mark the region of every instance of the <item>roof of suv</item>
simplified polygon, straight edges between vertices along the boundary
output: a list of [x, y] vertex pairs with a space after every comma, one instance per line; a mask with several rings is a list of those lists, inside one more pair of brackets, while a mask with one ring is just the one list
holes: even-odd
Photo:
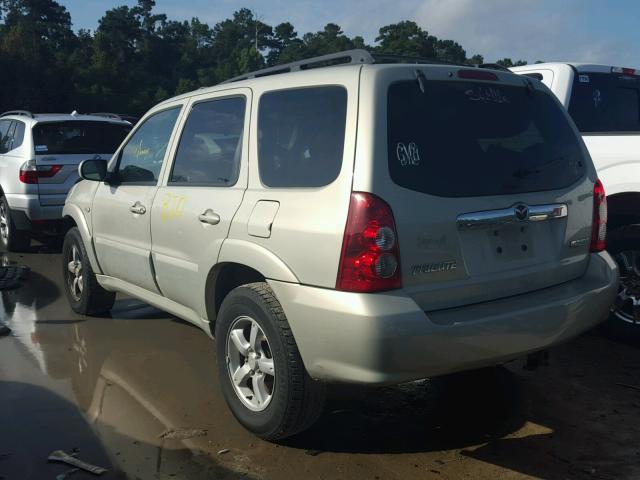
[[0, 114], [0, 119], [4, 119], [19, 120], [34, 126], [36, 123], [47, 122], [74, 121], [92, 121], [112, 123], [123, 124], [129, 125], [131, 123], [113, 114], [80, 114], [75, 112], [70, 114], [54, 113], [33, 113], [26, 111], [11, 111]]
[[355, 49], [307, 59], [250, 72], [224, 81], [216, 85], [205, 87], [170, 98], [159, 103], [156, 107], [200, 94], [205, 94], [227, 89], [254, 86], [256, 81], [265, 82], [274, 82], [278, 85], [285, 85], [288, 78], [301, 75], [308, 75], [329, 69], [335, 75], [358, 71], [363, 67], [374, 69], [389, 68], [401, 68], [430, 67], [449, 68], [454, 67], [466, 69], [491, 69], [500, 75], [504, 73], [511, 74], [509, 70], [494, 64], [470, 65], [425, 58], [403, 56], [399, 55], [371, 53], [361, 49]]
[[546, 63], [530, 64], [525, 66], [513, 67], [509, 69], [515, 72], [533, 70], [540, 68], [559, 66], [569, 66], [575, 68], [578, 72], [601, 73], [611, 73], [611, 69], [618, 66], [611, 65], [597, 64], [578, 62], [548, 62]]

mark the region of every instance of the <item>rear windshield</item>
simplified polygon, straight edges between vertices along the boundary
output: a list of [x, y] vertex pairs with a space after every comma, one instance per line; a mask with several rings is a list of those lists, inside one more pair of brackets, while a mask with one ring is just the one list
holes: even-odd
[[569, 186], [583, 176], [586, 169], [578, 138], [559, 105], [547, 93], [518, 86], [459, 81], [428, 81], [422, 93], [417, 80], [391, 84], [388, 93], [388, 156], [390, 173], [393, 181], [402, 187], [439, 196], [452, 197], [498, 195], [560, 189]]
[[58, 122], [39, 123], [33, 128], [34, 148], [36, 154], [113, 154], [131, 129], [130, 125], [115, 124], [106, 122], [90, 121], [64, 121]]
[[569, 112], [580, 131], [584, 133], [631, 132], [640, 132], [640, 77], [603, 73], [583, 73], [575, 76], [569, 107]]

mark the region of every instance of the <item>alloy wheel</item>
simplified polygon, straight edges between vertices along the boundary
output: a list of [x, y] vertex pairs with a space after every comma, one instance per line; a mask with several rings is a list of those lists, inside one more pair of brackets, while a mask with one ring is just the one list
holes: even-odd
[[71, 247], [70, 257], [67, 264], [68, 273], [67, 278], [68, 287], [71, 294], [75, 301], [80, 301], [83, 289], [83, 268], [82, 261], [78, 247], [74, 243]]
[[9, 217], [8, 212], [4, 203], [0, 203], [0, 236], [4, 244], [8, 244], [9, 232]]
[[269, 404], [273, 397], [275, 386], [275, 368], [270, 346], [267, 337], [258, 323], [253, 319], [247, 316], [239, 316], [232, 323], [227, 335], [225, 354], [228, 373], [236, 394], [242, 403], [249, 409], [256, 412], [263, 411]]
[[618, 265], [620, 272], [620, 282], [617, 297], [612, 308], [613, 315], [624, 322], [640, 325], [640, 251], [631, 250], [627, 250], [615, 254], [614, 258]]

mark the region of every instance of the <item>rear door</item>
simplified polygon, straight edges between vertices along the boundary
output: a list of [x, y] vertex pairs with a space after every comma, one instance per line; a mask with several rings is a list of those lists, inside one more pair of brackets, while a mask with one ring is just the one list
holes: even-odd
[[115, 171], [115, 181], [99, 183], [94, 197], [92, 209], [92, 222], [94, 242], [98, 260], [104, 273], [155, 293], [159, 293], [151, 261], [151, 207], [158, 188], [158, 183], [164, 162], [182, 106], [176, 105], [155, 113], [138, 125], [135, 132], [131, 135], [114, 160], [117, 165], [109, 167]]
[[68, 191], [78, 180], [77, 166], [81, 161], [92, 158], [101, 158], [108, 161], [131, 129], [129, 124], [101, 121], [72, 120], [66, 121], [38, 122], [32, 129], [36, 164], [39, 171], [38, 188], [41, 205], [63, 205]]
[[163, 295], [198, 312], [202, 317], [206, 317], [205, 290], [208, 273], [217, 260], [220, 249], [228, 234], [232, 220], [241, 202], [247, 186], [247, 156], [249, 112], [251, 103], [251, 89], [232, 89], [213, 95], [209, 94], [193, 98], [173, 156], [173, 162], [165, 175], [165, 180], [155, 196], [151, 213], [152, 251], [158, 284]]
[[564, 282], [582, 275], [587, 265], [592, 207], [593, 172], [586, 152], [562, 107], [537, 81], [498, 72], [436, 68], [426, 70], [423, 77], [405, 69], [384, 78], [386, 132], [383, 159], [391, 183], [381, 189], [383, 197], [392, 207], [398, 228], [403, 284], [407, 290], [425, 310], [441, 309], [514, 295]]

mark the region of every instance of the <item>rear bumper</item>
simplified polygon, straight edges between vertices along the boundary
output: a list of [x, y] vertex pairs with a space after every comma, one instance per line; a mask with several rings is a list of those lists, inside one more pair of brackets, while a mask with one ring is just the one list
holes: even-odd
[[7, 194], [6, 198], [10, 208], [13, 220], [18, 230], [31, 230], [33, 227], [33, 222], [53, 221], [62, 219], [62, 215], [63, 205], [52, 205], [54, 206], [41, 205], [38, 194]]
[[400, 291], [377, 294], [355, 294], [274, 281], [268, 281], [285, 310], [307, 371], [313, 377], [322, 380], [373, 384], [396, 383], [500, 364], [526, 354], [544, 349], [574, 337], [604, 320], [617, 291], [618, 275], [616, 264], [607, 253], [591, 254], [587, 272], [580, 278], [554, 287], [499, 300], [434, 312], [423, 312], [415, 302]]

